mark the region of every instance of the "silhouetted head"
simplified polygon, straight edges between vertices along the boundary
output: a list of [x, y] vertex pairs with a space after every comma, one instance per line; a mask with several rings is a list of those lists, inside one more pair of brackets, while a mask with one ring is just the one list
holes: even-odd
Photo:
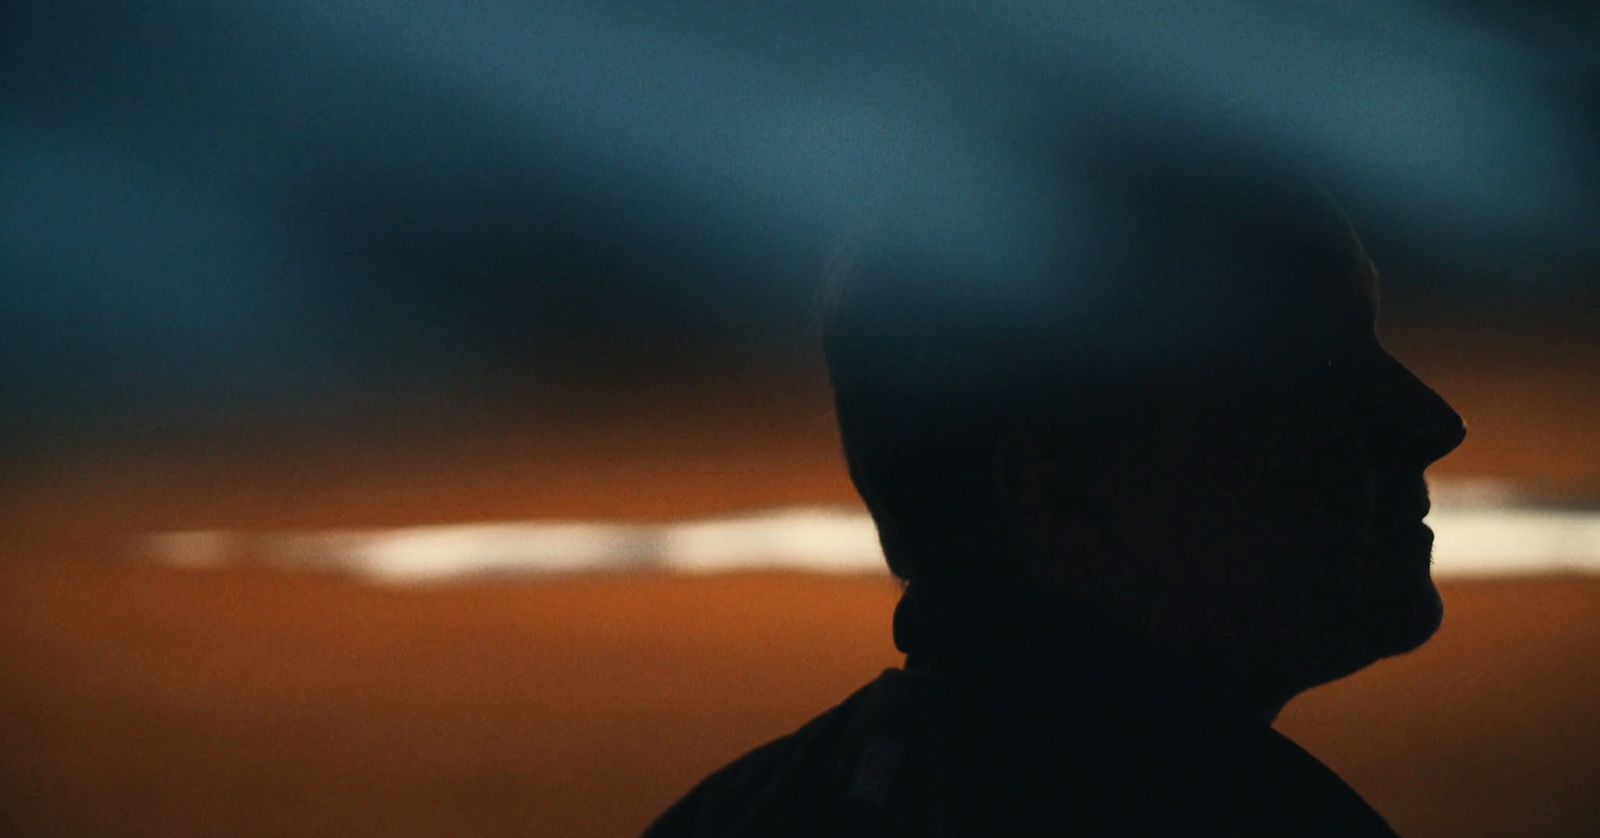
[[1465, 428], [1456, 413], [1382, 348], [1376, 335], [1379, 276], [1343, 215], [1324, 194], [1292, 178], [1191, 177], [1122, 171], [1081, 178], [1052, 259], [1027, 276], [963, 276], [887, 244], [864, 243], [831, 310], [825, 341], [850, 473], [874, 517], [892, 570], [914, 586], [974, 598], [1021, 583], [1051, 591], [1150, 641], [1270, 716], [1295, 693], [1420, 645], [1438, 628], [1443, 609], [1430, 575], [1432, 533], [1421, 522], [1429, 507], [1423, 469], [1461, 443]]

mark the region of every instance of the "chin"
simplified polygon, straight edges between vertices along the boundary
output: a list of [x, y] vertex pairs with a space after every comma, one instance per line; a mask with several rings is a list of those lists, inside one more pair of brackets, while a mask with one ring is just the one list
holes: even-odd
[[1313, 669], [1306, 674], [1312, 685], [1324, 683], [1352, 674], [1380, 660], [1414, 651], [1433, 637], [1442, 624], [1444, 608], [1436, 587], [1425, 571], [1417, 579], [1391, 582], [1378, 590], [1367, 590], [1334, 603], [1325, 603], [1330, 609], [1324, 613], [1326, 632], [1321, 633], [1322, 641], [1315, 644], [1319, 649], [1309, 654], [1307, 662]]
[[1382, 658], [1416, 650], [1434, 636], [1442, 625], [1444, 610], [1442, 600], [1435, 585], [1429, 579], [1409, 591], [1399, 592], [1385, 598], [1385, 607], [1373, 614], [1372, 628], [1374, 646]]
[[1415, 593], [1415, 635], [1413, 643], [1405, 651], [1409, 651], [1420, 646], [1435, 635], [1442, 626], [1444, 614], [1444, 605], [1439, 591], [1430, 575]]
[[1361, 613], [1353, 615], [1356, 625], [1352, 626], [1350, 649], [1360, 657], [1352, 662], [1352, 672], [1378, 660], [1411, 652], [1422, 646], [1435, 635], [1442, 625], [1444, 608], [1439, 592], [1429, 575], [1425, 571], [1419, 578], [1396, 583], [1379, 591], [1373, 591]]

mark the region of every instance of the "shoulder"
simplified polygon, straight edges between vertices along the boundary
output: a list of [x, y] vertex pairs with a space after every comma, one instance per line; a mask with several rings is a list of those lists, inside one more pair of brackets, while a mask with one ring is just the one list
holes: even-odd
[[863, 720], [869, 709], [879, 704], [898, 670], [889, 670], [839, 704], [817, 716], [798, 729], [749, 752], [704, 779], [648, 828], [644, 838], [731, 838], [735, 836], [772, 834], [773, 824], [781, 824], [786, 834], [805, 834], [823, 808], [821, 804], [850, 783], [847, 776], [858, 756]]

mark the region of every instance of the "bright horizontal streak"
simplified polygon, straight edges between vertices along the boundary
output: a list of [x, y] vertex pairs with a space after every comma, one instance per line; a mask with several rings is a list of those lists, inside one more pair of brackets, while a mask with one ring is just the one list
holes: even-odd
[[[146, 553], [167, 564], [192, 567], [254, 565], [321, 569], [351, 573], [382, 583], [413, 584], [474, 576], [570, 574], [645, 569], [697, 574], [755, 570], [783, 570], [831, 574], [884, 574], [886, 569], [874, 526], [867, 514], [849, 509], [787, 508], [761, 513], [666, 524], [574, 522], [496, 523], [252, 536], [218, 531], [171, 533], [148, 537]], [[1441, 501], [1428, 520], [1436, 533], [1433, 570], [1441, 578], [1551, 573], [1600, 573], [1600, 513]]]
[[626, 568], [648, 562], [657, 551], [648, 529], [627, 526], [580, 523], [558, 524], [491, 524], [421, 528], [362, 538], [351, 544], [349, 553], [362, 572], [396, 581], [420, 581], [469, 573], [519, 572], [534, 569], [551, 574]]
[[887, 571], [871, 518], [854, 510], [787, 508], [764, 513], [660, 525], [583, 522], [519, 522], [412, 527], [383, 530], [315, 532], [252, 536], [214, 530], [160, 534], [145, 538], [144, 553], [163, 563], [186, 567], [218, 567], [238, 565], [320, 569], [348, 572], [379, 582], [405, 584], [493, 574], [568, 574], [634, 569], [655, 569], [685, 573], [709, 573], [744, 570], [782, 570], [842, 574], [880, 574]]
[[1435, 531], [1434, 554], [1436, 574], [1455, 576], [1505, 575], [1531, 572], [1600, 572], [1600, 513], [1541, 509], [1490, 509], [1443, 509], [1429, 516], [1428, 523]]
[[790, 509], [756, 517], [698, 522], [663, 528], [661, 564], [672, 570], [698, 573], [761, 568], [851, 573], [885, 571], [884, 561], [871, 517], [858, 512], [822, 510]]

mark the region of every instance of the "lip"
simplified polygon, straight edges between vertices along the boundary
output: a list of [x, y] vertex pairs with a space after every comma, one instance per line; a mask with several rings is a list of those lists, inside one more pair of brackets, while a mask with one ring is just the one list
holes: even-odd
[[1400, 568], [1431, 565], [1434, 540], [1434, 532], [1430, 527], [1417, 520], [1412, 524], [1391, 529], [1376, 542], [1380, 554], [1391, 557], [1394, 561], [1393, 567]]
[[1431, 513], [1431, 500], [1425, 497], [1418, 503], [1413, 504], [1406, 509], [1405, 513], [1398, 517], [1400, 521], [1407, 522], [1421, 522]]
[[1378, 523], [1377, 530], [1386, 535], [1403, 539], [1409, 538], [1419, 532], [1425, 532], [1431, 539], [1432, 531], [1425, 522], [1428, 508], [1424, 507], [1420, 513], [1398, 515], [1385, 519]]
[[1429, 488], [1424, 476], [1419, 473], [1384, 473], [1379, 475], [1375, 486], [1377, 506], [1380, 516], [1386, 518], [1397, 526], [1406, 526], [1424, 519], [1431, 512], [1432, 506]]
[[1403, 542], [1403, 549], [1407, 551], [1414, 551], [1419, 561], [1431, 566], [1433, 555], [1433, 548], [1435, 537], [1434, 531], [1425, 524], [1418, 523], [1416, 527], [1408, 531]]
[[1425, 527], [1424, 521], [1431, 511], [1431, 499], [1424, 495], [1414, 501], [1403, 505], [1397, 504], [1389, 507], [1380, 518], [1382, 528], [1391, 531], [1408, 531], [1419, 526]]

